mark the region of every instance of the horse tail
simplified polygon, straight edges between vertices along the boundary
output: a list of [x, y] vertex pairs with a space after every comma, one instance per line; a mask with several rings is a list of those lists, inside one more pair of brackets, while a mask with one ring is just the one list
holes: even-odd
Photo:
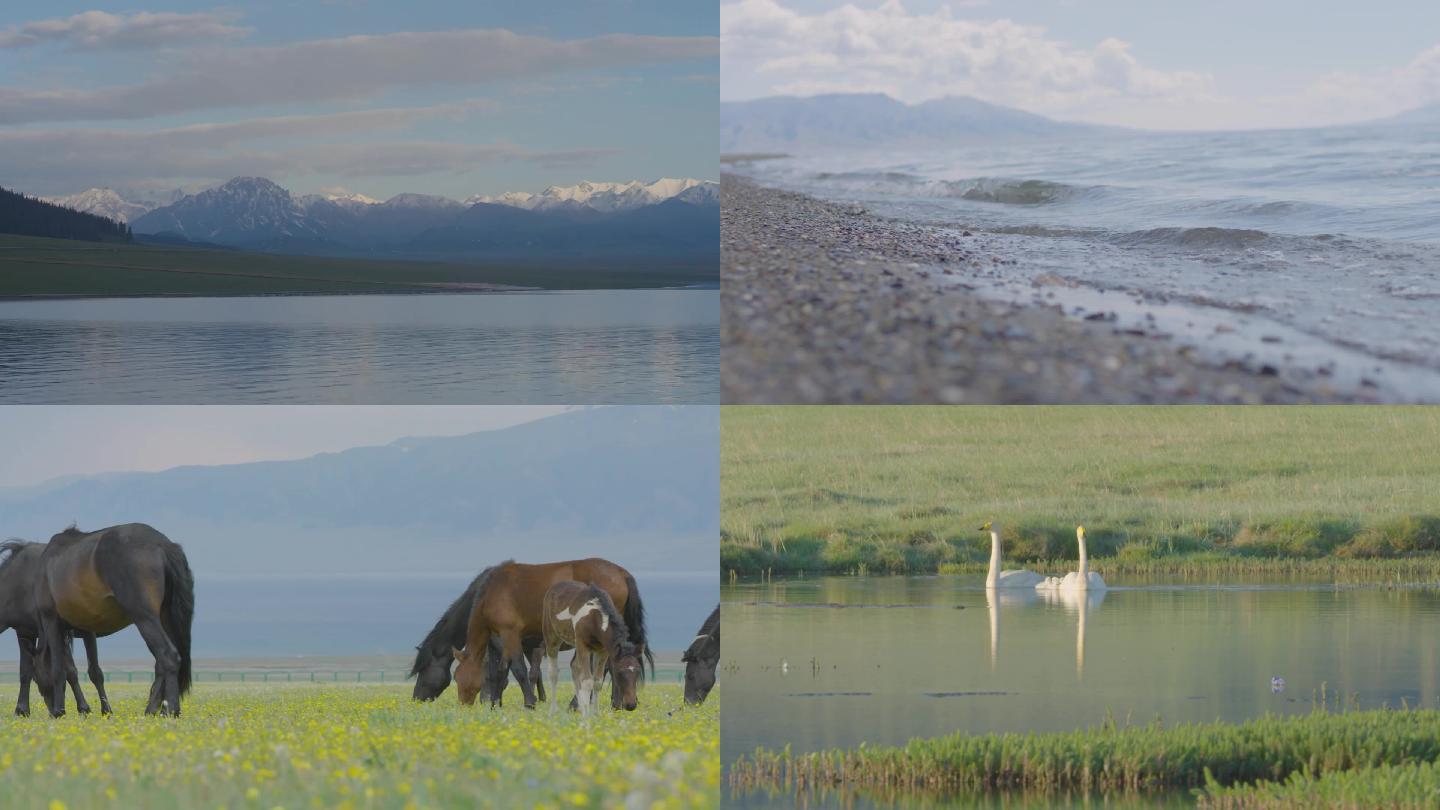
[[179, 654], [178, 686], [182, 695], [190, 690], [192, 681], [191, 634], [194, 611], [193, 576], [182, 548], [171, 541], [165, 547], [164, 556], [165, 595], [162, 601], [162, 613]]
[[623, 614], [623, 618], [630, 635], [631, 642], [642, 648], [650, 669], [650, 676], [654, 678], [655, 668], [654, 657], [647, 639], [645, 620], [645, 610], [638, 586], [633, 576], [626, 571], [624, 578], [628, 594]]

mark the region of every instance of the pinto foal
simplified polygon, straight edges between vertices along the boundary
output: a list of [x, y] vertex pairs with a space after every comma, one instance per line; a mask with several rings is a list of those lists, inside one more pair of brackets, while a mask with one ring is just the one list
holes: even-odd
[[592, 583], [559, 582], [546, 591], [543, 603], [543, 653], [548, 661], [552, 713], [557, 706], [558, 656], [562, 645], [571, 645], [576, 650], [570, 666], [579, 710], [586, 715], [598, 707], [598, 694], [608, 663], [614, 678], [619, 707], [631, 712], [637, 707], [636, 688], [642, 671], [638, 647], [630, 641], [624, 621], [606, 592]]

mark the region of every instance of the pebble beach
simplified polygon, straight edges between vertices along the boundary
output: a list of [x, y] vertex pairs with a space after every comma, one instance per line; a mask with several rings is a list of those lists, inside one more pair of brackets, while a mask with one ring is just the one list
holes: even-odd
[[722, 400], [729, 403], [1281, 403], [1367, 401], [1364, 392], [1337, 391], [1322, 380], [1288, 380], [1283, 369], [1212, 363], [1192, 349], [1152, 335], [1128, 333], [1107, 322], [1069, 318], [1055, 307], [986, 300], [967, 287], [966, 279], [993, 275], [1012, 260], [986, 249], [984, 235], [889, 220], [854, 206], [829, 203], [800, 194], [767, 188], [737, 175], [722, 175]]

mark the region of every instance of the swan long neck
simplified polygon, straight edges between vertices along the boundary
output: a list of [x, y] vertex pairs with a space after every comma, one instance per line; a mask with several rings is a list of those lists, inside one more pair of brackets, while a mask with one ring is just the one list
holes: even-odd
[[986, 597], [990, 630], [990, 663], [992, 671], [996, 670], [998, 659], [999, 615], [998, 598], [998, 593], [987, 593]]
[[986, 588], [992, 588], [997, 587], [1002, 565], [1002, 556], [1001, 541], [999, 531], [992, 529], [991, 533], [992, 547], [989, 568], [986, 581]]
[[1085, 537], [1084, 531], [1077, 532], [1078, 550], [1078, 570], [1081, 588], [1085, 588], [1088, 582], [1088, 575], [1089, 571]]

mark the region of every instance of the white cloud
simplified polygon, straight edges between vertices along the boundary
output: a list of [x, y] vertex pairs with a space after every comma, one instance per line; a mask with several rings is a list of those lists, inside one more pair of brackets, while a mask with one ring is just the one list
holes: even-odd
[[101, 50], [106, 49], [137, 49], [171, 45], [188, 45], [243, 36], [249, 29], [233, 25], [237, 15], [227, 11], [189, 13], [158, 13], [140, 12], [128, 15], [120, 15], [99, 11], [88, 11], [66, 18], [55, 18], [35, 21], [0, 31], [0, 48], [25, 48], [48, 44], [62, 44], [77, 49]]
[[37, 90], [15, 87], [0, 88], [0, 124], [53, 121], [132, 119], [196, 110], [268, 104], [307, 103], [370, 98], [392, 88], [434, 85], [470, 86], [510, 79], [713, 58], [719, 47], [714, 37], [671, 37], [618, 34], [568, 40], [521, 35], [502, 29], [473, 29], [441, 32], [399, 33], [301, 42], [277, 46], [197, 49], [187, 52], [155, 78], [137, 84], [84, 90]]
[[[535, 149], [504, 142], [465, 144], [423, 141], [337, 142], [335, 138], [379, 131], [404, 129], [422, 119], [461, 116], [493, 110], [492, 102], [475, 100], [427, 107], [377, 109], [310, 115], [273, 117], [145, 131], [122, 129], [36, 129], [0, 130], [0, 175], [10, 183], [46, 194], [66, 193], [103, 182], [110, 185], [172, 183], [199, 178], [222, 180], [237, 175], [329, 175], [353, 177], [380, 177], [446, 173], [459, 175], [493, 163], [522, 162], [544, 167], [589, 165], [611, 154], [612, 150], [583, 148], [556, 150]], [[260, 147], [253, 144], [273, 138], [286, 139], [282, 146]]]
[[1335, 72], [1325, 76], [1310, 85], [1303, 95], [1303, 102], [1314, 110], [1316, 115], [1339, 121], [1352, 121], [1394, 114], [1429, 104], [1440, 103], [1440, 44], [1425, 50], [1409, 62], [1397, 68], [1365, 74]]
[[1123, 40], [1108, 38], [1091, 48], [1077, 48], [1050, 38], [1045, 29], [1002, 19], [983, 21], [957, 18], [949, 6], [932, 13], [910, 13], [899, 0], [890, 0], [873, 9], [847, 5], [809, 15], [790, 10], [774, 0], [739, 0], [721, 4], [722, 97], [733, 99], [779, 94], [809, 95], [826, 92], [883, 92], [909, 103], [949, 95], [967, 95], [1039, 112], [1072, 117], [1124, 102], [1187, 104], [1215, 99], [1214, 80], [1202, 72], [1157, 70], [1139, 63]]

